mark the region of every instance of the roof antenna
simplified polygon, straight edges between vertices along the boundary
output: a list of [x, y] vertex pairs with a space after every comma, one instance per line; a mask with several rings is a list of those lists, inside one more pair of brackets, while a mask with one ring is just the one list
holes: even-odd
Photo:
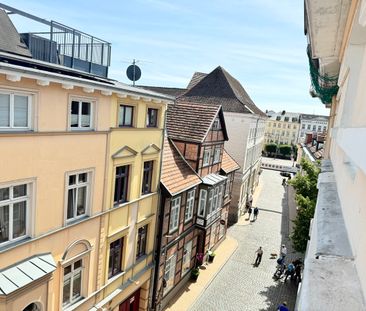
[[141, 77], [141, 70], [136, 64], [137, 61], [134, 58], [133, 61], [132, 65], [129, 66], [126, 71], [126, 74], [129, 80], [133, 81], [133, 86], [135, 86], [135, 81], [138, 81]]

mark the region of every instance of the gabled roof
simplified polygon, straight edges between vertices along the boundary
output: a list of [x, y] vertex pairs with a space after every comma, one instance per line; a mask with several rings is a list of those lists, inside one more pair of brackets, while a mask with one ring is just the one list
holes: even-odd
[[171, 142], [166, 136], [164, 142], [163, 156], [162, 167], [161, 182], [170, 194], [173, 196], [179, 193], [195, 186], [201, 183], [201, 179], [188, 164], [184, 159], [177, 149], [172, 141]]
[[195, 74], [189, 84], [191, 88], [179, 98], [185, 101], [191, 101], [203, 104], [213, 105], [211, 104], [222, 105], [224, 112], [233, 112], [255, 114], [265, 117], [267, 116], [256, 106], [240, 83], [225, 70], [220, 66], [205, 76], [201, 73]]
[[221, 164], [221, 168], [225, 174], [227, 174], [234, 171], [239, 169], [240, 167], [240, 165], [227, 153], [225, 149], [224, 148], [223, 155]]
[[0, 9], [0, 51], [12, 53], [28, 57], [32, 57], [32, 56], [28, 48], [21, 40], [20, 36], [18, 32], [14, 26], [8, 15], [4, 10]]
[[228, 138], [224, 118], [221, 106], [213, 105], [201, 105], [198, 103], [188, 103], [179, 101], [178, 103], [168, 105], [166, 124], [169, 139], [170, 138], [176, 140], [190, 141], [200, 143], [204, 141], [217, 115], [221, 121], [225, 141], [229, 139]]
[[187, 87], [187, 89], [190, 89], [203, 79], [203, 78], [207, 76], [207, 74], [205, 73], [199, 72], [195, 72], [192, 77]]

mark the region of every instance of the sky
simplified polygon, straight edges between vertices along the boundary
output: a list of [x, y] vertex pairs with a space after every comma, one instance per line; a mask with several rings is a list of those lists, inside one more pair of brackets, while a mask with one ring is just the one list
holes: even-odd
[[[224, 68], [241, 83], [256, 105], [262, 110], [287, 111], [314, 114], [329, 115], [329, 110], [316, 98], [311, 98], [309, 94], [310, 81], [306, 49], [307, 43], [303, 27], [303, 0], [210, 0], [158, 0], [80, 1], [21, 0], [11, 1], [5, 0], [4, 4], [48, 20], [54, 20], [112, 43], [112, 60], [108, 77], [130, 84], [125, 71], [133, 59], [137, 60], [143, 74], [137, 85], [145, 85], [186, 88], [195, 71], [209, 73], [219, 66]], [[12, 19], [19, 32], [38, 31], [38, 26], [24, 19], [12, 15]]]

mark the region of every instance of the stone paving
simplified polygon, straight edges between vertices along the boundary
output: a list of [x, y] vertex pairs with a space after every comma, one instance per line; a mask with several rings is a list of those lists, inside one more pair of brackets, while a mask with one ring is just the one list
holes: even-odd
[[[287, 194], [287, 189], [281, 185], [282, 179], [278, 171], [264, 170], [260, 177], [260, 182], [254, 197], [253, 205], [259, 207], [259, 213], [257, 221], [253, 222], [246, 220], [247, 214], [243, 216], [237, 224], [230, 228], [228, 234], [238, 241], [238, 248], [212, 282], [192, 306], [190, 311], [238, 311], [252, 310], [267, 311], [275, 311], [282, 301], [287, 301], [290, 311], [294, 310], [297, 290], [297, 286], [294, 281], [288, 280], [285, 284], [282, 280], [276, 281], [271, 278], [276, 269], [276, 259], [270, 259], [270, 253], [279, 253], [281, 244], [286, 244], [288, 249], [287, 261], [299, 256], [292, 251], [288, 237], [289, 232]], [[261, 264], [257, 267], [252, 266], [255, 260], [255, 252], [261, 245], [264, 252]]]

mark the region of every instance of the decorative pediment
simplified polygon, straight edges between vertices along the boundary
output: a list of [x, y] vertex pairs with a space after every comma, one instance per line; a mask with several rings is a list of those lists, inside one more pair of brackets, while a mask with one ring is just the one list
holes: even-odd
[[114, 159], [119, 158], [133, 157], [136, 156], [138, 152], [126, 145], [120, 149], [112, 155], [113, 160]]
[[143, 155], [155, 154], [160, 152], [160, 148], [158, 147], [154, 144], [151, 144], [149, 145], [142, 150], [141, 153]]

